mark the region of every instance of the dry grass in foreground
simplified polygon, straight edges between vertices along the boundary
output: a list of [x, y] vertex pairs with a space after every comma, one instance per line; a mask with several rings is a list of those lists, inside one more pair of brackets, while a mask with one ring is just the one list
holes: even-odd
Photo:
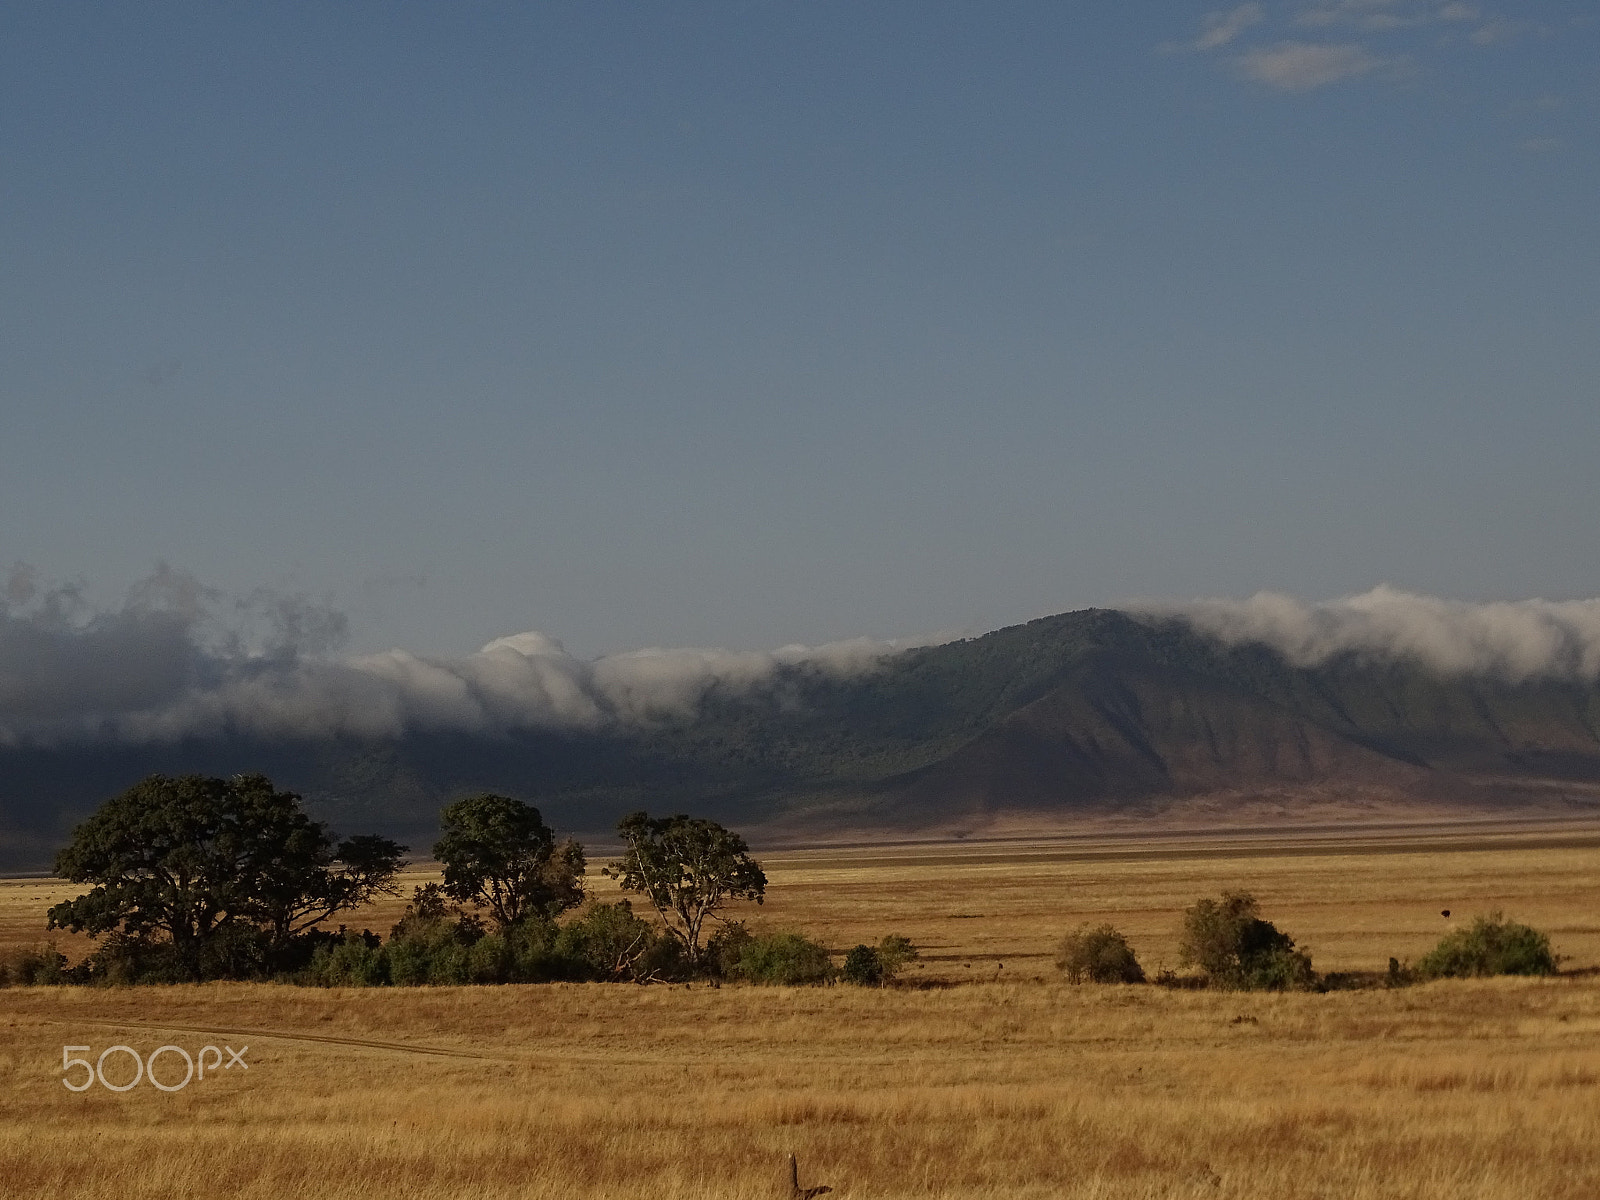
[[[107, 991], [20, 989], [0, 994], [0, 1174], [7, 1196], [135, 1199], [224, 1195], [319, 1200], [490, 1197], [777, 1197], [784, 1153], [798, 1152], [807, 1180], [831, 1183], [841, 1197], [1106, 1197], [1573, 1198], [1600, 1195], [1600, 987], [1592, 978], [1435, 984], [1411, 990], [1276, 996], [1187, 993], [1144, 988], [987, 984], [932, 990], [643, 988], [597, 985], [328, 992], [258, 984]], [[58, 1077], [62, 1044], [123, 1044], [147, 1051], [165, 1043], [249, 1045], [249, 1065], [168, 1095], [142, 1085], [127, 1093], [67, 1093]]]

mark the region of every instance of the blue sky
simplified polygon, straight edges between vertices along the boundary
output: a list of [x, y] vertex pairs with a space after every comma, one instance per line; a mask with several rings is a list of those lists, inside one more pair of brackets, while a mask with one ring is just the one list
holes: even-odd
[[1380, 583], [1469, 600], [1600, 595], [1600, 21], [1592, 3], [1307, 2], [1251, 4], [9, 5], [0, 10], [0, 565], [25, 561], [50, 580], [84, 579], [105, 603], [163, 561], [233, 594], [264, 587], [322, 598], [350, 614], [350, 648], [463, 653], [501, 634], [539, 628], [584, 656], [644, 645], [737, 646], [988, 628], [1085, 605], [1273, 590], [1329, 598]]

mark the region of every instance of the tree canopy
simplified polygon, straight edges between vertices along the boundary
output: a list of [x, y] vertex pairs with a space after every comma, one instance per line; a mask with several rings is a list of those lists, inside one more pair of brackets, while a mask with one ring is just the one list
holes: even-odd
[[732, 900], [747, 899], [762, 903], [767, 880], [759, 865], [751, 858], [744, 838], [713, 821], [681, 815], [652, 819], [643, 811], [624, 818], [617, 828], [626, 848], [623, 859], [607, 872], [618, 877], [623, 888], [644, 895], [657, 912], [667, 932], [681, 943], [690, 962], [697, 964], [702, 956], [701, 933], [707, 918], [722, 919], [720, 913]]
[[207, 968], [220, 944], [250, 945], [256, 970], [319, 922], [389, 890], [406, 848], [384, 838], [364, 835], [335, 845], [326, 825], [308, 817], [295, 793], [279, 790], [262, 774], [228, 778], [153, 775], [109, 801], [74, 831], [71, 843], [56, 857], [56, 874], [73, 882], [94, 884], [91, 891], [49, 909], [49, 926], [97, 936], [113, 933], [121, 944], [147, 950], [159, 944], [179, 976], [194, 978], [238, 968]]
[[484, 907], [502, 929], [530, 917], [550, 918], [582, 902], [586, 864], [582, 847], [570, 837], [558, 845], [537, 808], [503, 795], [484, 794], [455, 801], [439, 814], [444, 836], [435, 844], [433, 853], [443, 867], [443, 891], [458, 902]]

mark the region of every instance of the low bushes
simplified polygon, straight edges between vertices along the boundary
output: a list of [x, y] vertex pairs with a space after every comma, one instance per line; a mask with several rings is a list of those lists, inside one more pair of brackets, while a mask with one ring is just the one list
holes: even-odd
[[1259, 916], [1258, 902], [1247, 892], [1228, 892], [1218, 900], [1202, 899], [1186, 910], [1180, 950], [1180, 964], [1199, 967], [1210, 984], [1238, 990], [1307, 990], [1318, 982], [1308, 954], [1296, 949], [1293, 939]]
[[[398, 986], [532, 983], [551, 981], [659, 982], [700, 980], [795, 986], [844, 982], [869, 988], [890, 984], [919, 951], [908, 939], [895, 935], [849, 948], [838, 966], [828, 948], [796, 931], [752, 931], [739, 922], [723, 924], [697, 961], [689, 960], [681, 941], [634, 912], [628, 901], [587, 904], [558, 922], [542, 912], [491, 930], [476, 913], [451, 902], [436, 884], [420, 887], [386, 941], [369, 932], [311, 930], [293, 939], [288, 951], [267, 947], [263, 930], [245, 923], [220, 925], [201, 950], [201, 977], [258, 978], [321, 986]], [[1184, 912], [1179, 962], [1191, 972], [1158, 971], [1155, 983], [1169, 987], [1215, 987], [1244, 990], [1321, 990], [1377, 986], [1400, 987], [1436, 978], [1555, 974], [1558, 960], [1546, 934], [1493, 913], [1452, 932], [1413, 966], [1390, 958], [1387, 972], [1339, 972], [1319, 979], [1308, 954], [1262, 915], [1252, 894], [1235, 891], [1199, 900]], [[194, 962], [165, 941], [114, 932], [87, 958], [72, 967], [52, 943], [0, 957], [0, 985], [176, 983], [194, 979]], [[1084, 925], [1061, 940], [1055, 964], [1072, 983], [1143, 983], [1147, 976], [1125, 935], [1110, 924]]]
[[386, 943], [369, 933], [344, 933], [319, 947], [296, 981], [320, 986], [445, 985], [526, 983], [560, 980], [645, 981], [683, 978], [687, 975], [677, 943], [661, 936], [651, 924], [634, 915], [628, 902], [589, 904], [563, 926], [543, 917], [530, 917], [491, 932], [472, 915], [445, 904], [438, 890], [420, 889]]
[[1071, 983], [1141, 983], [1145, 981], [1145, 974], [1125, 936], [1111, 925], [1104, 924], [1093, 930], [1085, 926], [1064, 938], [1060, 946], [1056, 963]]
[[[324, 986], [443, 985], [587, 981], [657, 982], [705, 978], [787, 985], [826, 983], [836, 973], [826, 948], [796, 932], [753, 934], [740, 923], [729, 923], [711, 939], [697, 970], [687, 961], [678, 942], [635, 913], [626, 899], [614, 904], [591, 902], [561, 925], [543, 918], [527, 918], [498, 931], [487, 931], [474, 916], [446, 903], [438, 889], [422, 888], [385, 943], [370, 934], [345, 934], [320, 947], [296, 981]], [[916, 952], [905, 939], [884, 939], [884, 960], [897, 967]]]
[[747, 935], [738, 948], [726, 977], [759, 984], [780, 985], [821, 984], [834, 978], [834, 968], [826, 948], [796, 932], [779, 932], [762, 935]]
[[1417, 963], [1414, 970], [1417, 977], [1423, 979], [1446, 977], [1479, 977], [1501, 975], [1545, 976], [1556, 973], [1557, 962], [1547, 935], [1528, 926], [1506, 920], [1499, 912], [1475, 918], [1470, 927], [1453, 931]]
[[881, 986], [884, 981], [884, 970], [882, 961], [876, 948], [863, 943], [857, 945], [847, 952], [840, 974], [846, 982], [860, 986]]
[[54, 942], [28, 949], [16, 951], [0, 959], [0, 987], [15, 986], [42, 986], [59, 984], [67, 981], [66, 958], [56, 950]]
[[[690, 963], [679, 941], [633, 911], [627, 899], [614, 903], [591, 902], [559, 923], [542, 914], [491, 930], [475, 913], [451, 902], [437, 884], [420, 887], [386, 940], [369, 931], [313, 932], [305, 936], [306, 952], [300, 966], [270, 976], [284, 982], [326, 987], [446, 986], [578, 981], [647, 983], [703, 979], [769, 985], [826, 984], [840, 978], [869, 987], [886, 983], [919, 953], [908, 939], [893, 935], [850, 951], [841, 972], [826, 947], [795, 931], [753, 932], [737, 922], [727, 924], [710, 940], [699, 963]], [[0, 984], [75, 982], [109, 984], [183, 981], [181, 965], [162, 943], [125, 939], [113, 934], [85, 965], [69, 969], [53, 947], [0, 960]]]
[[678, 941], [660, 934], [654, 925], [636, 915], [626, 899], [613, 904], [591, 903], [559, 930], [554, 947], [556, 958], [568, 966], [569, 976], [600, 981], [650, 982], [685, 978], [689, 972]]
[[861, 986], [879, 986], [892, 982], [904, 964], [919, 959], [919, 952], [909, 940], [899, 935], [888, 935], [875, 946], [860, 943], [847, 953], [840, 974], [844, 981]]

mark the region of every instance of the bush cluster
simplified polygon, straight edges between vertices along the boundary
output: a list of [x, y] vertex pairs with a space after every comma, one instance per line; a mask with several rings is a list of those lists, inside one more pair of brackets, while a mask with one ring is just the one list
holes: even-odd
[[788, 986], [826, 983], [834, 978], [832, 959], [825, 947], [797, 932], [786, 931], [736, 938], [737, 946], [729, 945], [725, 978], [759, 984]]
[[1199, 967], [1210, 984], [1235, 990], [1307, 990], [1318, 983], [1309, 955], [1295, 948], [1294, 939], [1259, 916], [1259, 907], [1253, 896], [1245, 892], [1227, 892], [1218, 900], [1202, 899], [1186, 910], [1180, 950], [1180, 964]]
[[873, 964], [868, 974], [852, 973], [848, 954], [845, 971], [837, 971], [827, 948], [795, 931], [752, 932], [739, 922], [729, 922], [711, 938], [699, 963], [691, 963], [679, 942], [633, 912], [628, 900], [611, 903], [590, 902], [562, 923], [532, 916], [500, 929], [488, 930], [475, 915], [449, 903], [437, 885], [422, 886], [386, 942], [369, 933], [341, 932], [318, 947], [307, 967], [293, 977], [295, 981], [320, 986], [395, 986], [530, 983], [553, 981], [666, 982], [697, 979], [788, 986], [824, 984], [841, 977], [852, 983], [886, 983], [902, 965], [918, 956], [915, 947], [904, 937], [892, 936], [867, 949]]
[[1416, 964], [1415, 974], [1422, 979], [1508, 975], [1544, 976], [1555, 973], [1557, 962], [1547, 935], [1528, 926], [1506, 920], [1500, 912], [1477, 917], [1471, 926], [1451, 933]]
[[295, 981], [321, 986], [448, 985], [527, 983], [555, 981], [664, 981], [689, 976], [679, 945], [632, 912], [629, 902], [590, 903], [564, 924], [536, 914], [491, 931], [472, 914], [446, 905], [437, 887], [422, 887], [386, 942], [369, 933], [346, 932], [319, 948]]
[[907, 938], [899, 935], [888, 935], [876, 945], [858, 944], [847, 952], [840, 975], [846, 982], [860, 986], [881, 986], [892, 983], [904, 965], [920, 957], [918, 950]]
[[15, 986], [39, 986], [60, 984], [69, 980], [65, 956], [57, 951], [53, 942], [29, 949], [16, 951], [0, 959], [0, 987]]
[[1095, 928], [1082, 927], [1062, 940], [1057, 959], [1057, 965], [1072, 983], [1141, 983], [1145, 981], [1145, 974], [1125, 936], [1108, 923]]
[[[1292, 938], [1261, 917], [1257, 901], [1247, 892], [1227, 892], [1218, 899], [1203, 898], [1186, 910], [1180, 950], [1182, 965], [1198, 968], [1198, 974], [1159, 973], [1156, 982], [1167, 987], [1218, 987], [1239, 990], [1320, 990], [1381, 985], [1395, 988], [1434, 978], [1554, 974], [1558, 963], [1547, 935], [1526, 925], [1507, 920], [1498, 912], [1476, 918], [1471, 926], [1451, 932], [1412, 968], [1392, 957], [1382, 975], [1351, 973], [1318, 977], [1308, 954], [1296, 948]], [[1146, 977], [1124, 935], [1109, 924], [1096, 928], [1082, 927], [1062, 941], [1056, 964], [1072, 983], [1142, 982]]]
[[[1198, 967], [1199, 975], [1181, 976], [1163, 971], [1156, 980], [1165, 987], [1210, 986], [1241, 990], [1305, 990], [1319, 985], [1308, 954], [1296, 949], [1293, 939], [1260, 917], [1257, 902], [1248, 892], [1229, 892], [1218, 900], [1204, 898], [1186, 910], [1180, 950], [1181, 965]], [[1144, 983], [1146, 975], [1125, 935], [1110, 924], [1092, 928], [1084, 925], [1061, 941], [1056, 964], [1072, 983]]]

